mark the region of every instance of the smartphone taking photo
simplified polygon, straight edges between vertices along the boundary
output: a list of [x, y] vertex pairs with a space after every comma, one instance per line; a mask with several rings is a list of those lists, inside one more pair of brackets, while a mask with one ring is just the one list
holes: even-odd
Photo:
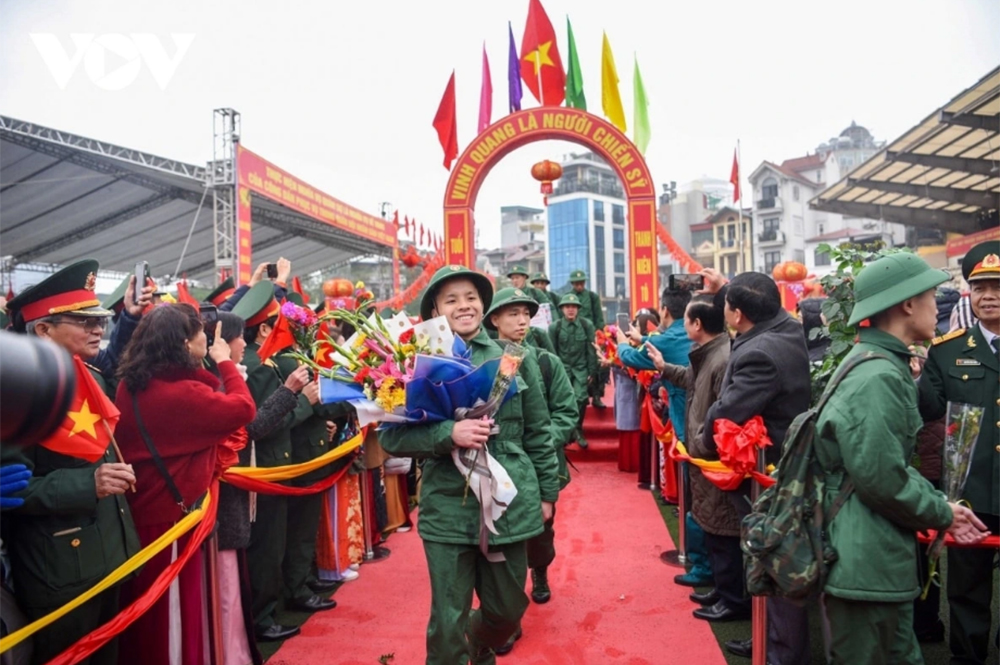
[[148, 284], [149, 276], [149, 269], [147, 261], [138, 261], [135, 265], [134, 275], [135, 277], [135, 285], [133, 297], [133, 304], [138, 304], [142, 291]]
[[704, 290], [704, 276], [696, 274], [671, 274], [669, 277], [669, 290], [696, 291]]
[[278, 269], [276, 263], [269, 263], [266, 267], [267, 278], [272, 280], [277, 279], [278, 275]]
[[218, 317], [218, 310], [216, 306], [211, 304], [201, 304], [199, 307], [199, 316], [202, 322], [207, 339], [207, 345], [210, 346], [214, 343], [214, 336], [219, 318]]
[[630, 326], [630, 321], [628, 313], [618, 313], [616, 316], [616, 324], [618, 328], [623, 333], [627, 334]]

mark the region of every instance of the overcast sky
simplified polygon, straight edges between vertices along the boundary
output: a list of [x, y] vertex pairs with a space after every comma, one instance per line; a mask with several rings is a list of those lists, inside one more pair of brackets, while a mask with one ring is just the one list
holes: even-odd
[[[452, 69], [456, 69], [459, 150], [475, 137], [480, 91], [481, 49], [485, 40], [492, 70], [494, 121], [507, 112], [507, 20], [511, 20], [518, 48], [527, 14], [528, 0], [401, 0], [344, 2], [177, 0], [153, 3], [127, 0], [0, 0], [0, 114], [201, 165], [212, 156], [212, 109], [225, 105], [242, 112], [242, 144], [328, 193], [374, 214], [383, 200], [439, 231], [447, 173], [431, 122]], [[734, 146], [740, 138], [745, 175], [764, 159], [777, 161], [805, 154], [856, 120], [881, 140], [895, 138], [1000, 63], [1000, 3], [995, 0], [774, 0], [658, 3], [647, 0], [543, 0], [557, 33], [559, 52], [567, 59], [565, 16], [569, 13], [578, 47], [589, 111], [602, 115], [600, 80], [601, 32], [607, 31], [617, 64], [631, 137], [633, 56], [638, 57], [649, 100], [652, 135], [647, 157], [655, 181], [683, 183], [704, 175], [728, 178]], [[177, 52], [171, 34], [195, 36], [162, 90], [145, 62], [132, 83], [119, 90], [101, 89], [99, 53], [88, 55], [61, 89], [37, 44], [56, 39], [68, 58], [76, 53], [73, 34], [154, 34], [169, 58]], [[483, 246], [499, 245], [499, 207], [512, 204], [539, 205], [542, 199], [529, 172], [532, 163], [581, 149], [573, 144], [546, 142], [525, 146], [503, 160], [484, 183], [475, 212]], [[123, 59], [107, 57], [105, 86], [132, 78]], [[525, 88], [525, 107], [536, 104]]]

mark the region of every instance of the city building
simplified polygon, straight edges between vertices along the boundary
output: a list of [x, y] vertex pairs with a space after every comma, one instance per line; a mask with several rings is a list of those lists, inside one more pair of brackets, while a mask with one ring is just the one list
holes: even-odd
[[624, 190], [615, 173], [600, 157], [587, 152], [566, 156], [562, 163], [563, 173], [553, 193], [548, 198], [546, 241], [547, 266], [552, 288], [560, 292], [570, 290], [569, 275], [573, 270], [582, 269], [588, 273], [588, 287], [600, 295], [610, 318], [620, 311], [629, 311], [628, 257], [626, 203]]
[[709, 241], [712, 253], [710, 262], [696, 258], [704, 266], [711, 266], [730, 279], [737, 274], [751, 270], [753, 261], [753, 244], [750, 229], [752, 225], [752, 217], [749, 213], [730, 206], [725, 206], [716, 211], [708, 220], [711, 235]]
[[777, 264], [786, 261], [795, 261], [805, 264], [809, 272], [820, 276], [832, 270], [830, 256], [819, 249], [825, 244], [856, 243], [864, 244], [881, 243], [887, 246], [901, 246], [907, 242], [907, 231], [903, 225], [882, 220], [853, 217], [810, 209], [809, 200], [880, 149], [884, 143], [876, 143], [867, 129], [852, 122], [839, 136], [819, 146], [817, 152], [778, 163], [763, 161], [749, 176], [752, 193], [753, 238], [755, 247], [753, 254], [753, 269], [770, 274]]
[[545, 236], [545, 223], [544, 210], [525, 206], [501, 206], [501, 248], [511, 248], [538, 243], [543, 245]]

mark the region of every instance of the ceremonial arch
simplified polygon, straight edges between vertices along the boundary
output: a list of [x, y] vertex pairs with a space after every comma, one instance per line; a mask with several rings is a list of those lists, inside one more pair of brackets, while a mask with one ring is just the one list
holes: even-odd
[[526, 144], [552, 139], [573, 142], [588, 148], [601, 157], [615, 170], [624, 188], [628, 207], [629, 284], [633, 307], [657, 307], [658, 280], [655, 188], [646, 163], [638, 148], [616, 127], [603, 119], [579, 109], [550, 107], [541, 107], [512, 113], [485, 129], [459, 156], [449, 179], [444, 200], [445, 259], [449, 263], [475, 267], [474, 228], [474, 208], [479, 189], [492, 168], [507, 154]]

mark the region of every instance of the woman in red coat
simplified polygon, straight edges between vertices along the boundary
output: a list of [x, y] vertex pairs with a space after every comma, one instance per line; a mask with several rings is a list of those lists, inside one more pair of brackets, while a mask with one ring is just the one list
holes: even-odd
[[[212, 483], [218, 449], [230, 434], [254, 420], [255, 404], [222, 336], [217, 334], [210, 348], [197, 310], [187, 305], [159, 305], [143, 317], [125, 351], [120, 368], [116, 405], [122, 414], [115, 434], [124, 458], [134, 467], [136, 492], [127, 495], [142, 545], [147, 546], [170, 528], [185, 514], [180, 503], [189, 508], [204, 495]], [[121, 662], [133, 663], [140, 657], [144, 665], [200, 665], [207, 661], [204, 651], [201, 556], [194, 557], [183, 569], [166, 594], [122, 635], [120, 645]], [[130, 602], [145, 592], [185, 546], [191, 532], [153, 559], [124, 587], [123, 594]], [[208, 354], [216, 362], [221, 380], [202, 367]], [[160, 457], [170, 480], [157, 468], [152, 450]]]

